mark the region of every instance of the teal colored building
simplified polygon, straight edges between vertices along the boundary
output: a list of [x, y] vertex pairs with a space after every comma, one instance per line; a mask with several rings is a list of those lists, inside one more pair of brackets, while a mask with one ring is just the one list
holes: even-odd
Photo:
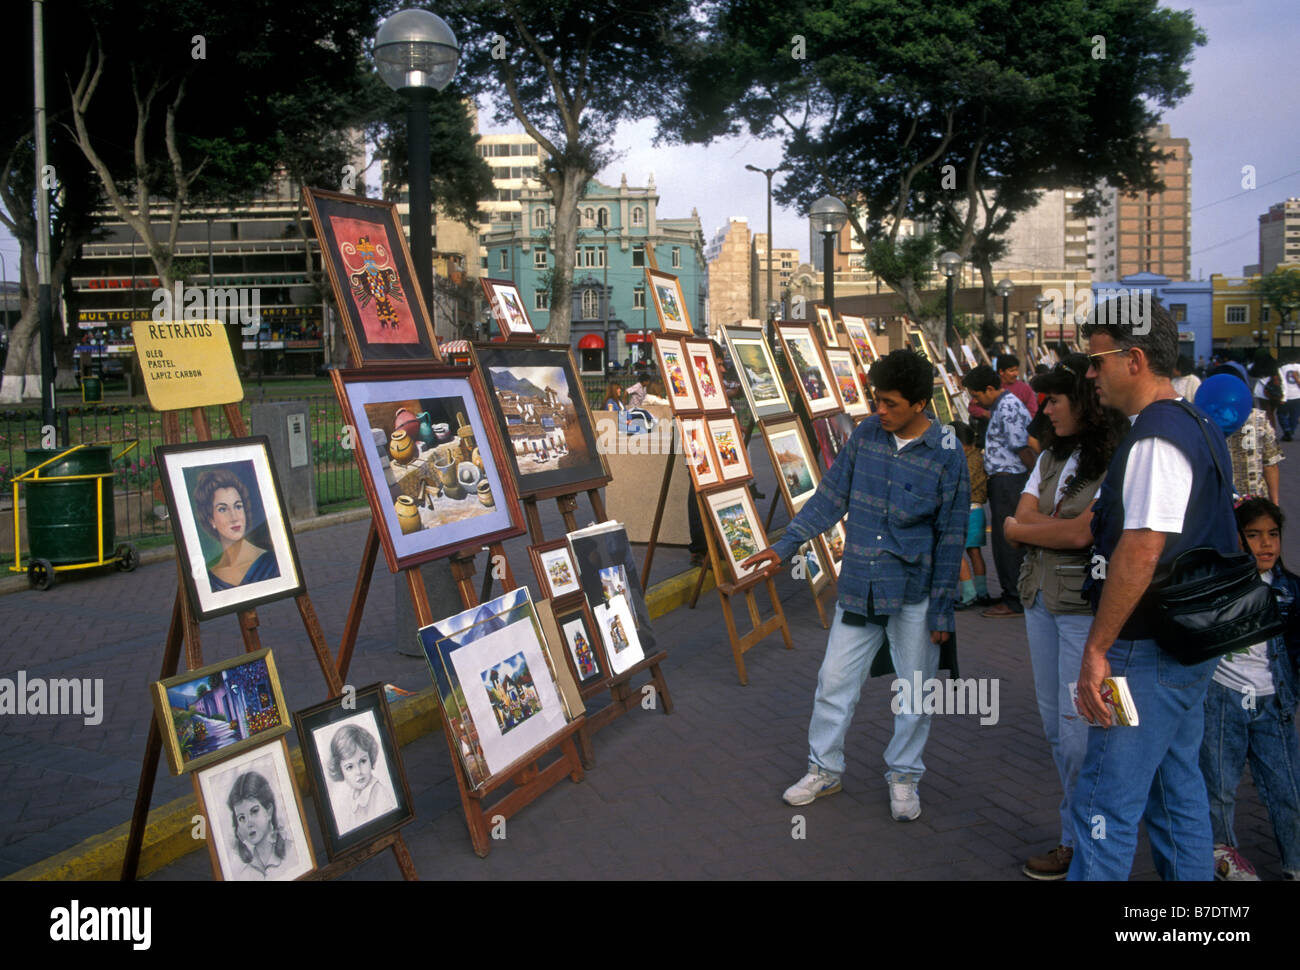
[[[625, 175], [617, 188], [590, 179], [579, 205], [580, 216], [574, 273], [571, 341], [581, 372], [604, 373], [607, 362], [620, 364], [654, 355], [646, 335], [660, 330], [646, 286], [647, 251], [652, 251], [658, 270], [678, 276], [695, 331], [706, 333], [707, 280], [702, 226], [695, 210], [686, 218], [661, 219], [657, 210], [659, 198], [652, 176], [645, 187], [629, 187]], [[487, 259], [484, 276], [514, 281], [526, 303], [534, 328], [542, 332], [549, 324], [550, 275], [555, 265], [550, 236], [555, 213], [550, 190], [544, 186], [521, 190], [519, 221], [495, 223], [481, 240]]]

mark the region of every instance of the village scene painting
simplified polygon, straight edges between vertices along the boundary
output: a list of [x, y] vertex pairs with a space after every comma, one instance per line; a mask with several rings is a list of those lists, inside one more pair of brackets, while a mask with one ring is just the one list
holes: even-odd
[[786, 431], [770, 435], [771, 447], [792, 502], [797, 504], [817, 488], [804, 452], [796, 430]]
[[717, 519], [724, 539], [734, 562], [739, 563], [757, 553], [759, 549], [746, 507], [742, 500], [716, 510]]
[[184, 764], [282, 726], [282, 721], [265, 659], [259, 659], [167, 688], [166, 695], [171, 714], [175, 737]]
[[522, 652], [518, 653], [481, 672], [480, 676], [500, 730], [503, 736], [542, 710], [542, 705], [526, 661]]
[[566, 376], [563, 367], [520, 366], [490, 366], [488, 370], [500, 411], [504, 418], [510, 446], [515, 457], [521, 479], [533, 474], [586, 464], [590, 460]]

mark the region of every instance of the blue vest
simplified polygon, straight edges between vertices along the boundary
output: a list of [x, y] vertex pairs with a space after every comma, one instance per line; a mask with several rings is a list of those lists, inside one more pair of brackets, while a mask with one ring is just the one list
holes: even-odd
[[[1179, 554], [1198, 547], [1211, 547], [1227, 555], [1240, 551], [1233, 509], [1233, 488], [1231, 480], [1231, 460], [1223, 433], [1198, 410], [1199, 422], [1208, 428], [1210, 445], [1198, 424], [1175, 399], [1155, 401], [1140, 412], [1131, 429], [1114, 454], [1097, 498], [1092, 522], [1094, 563], [1098, 554], [1109, 561], [1124, 529], [1123, 484], [1129, 455], [1134, 444], [1143, 438], [1160, 437], [1172, 442], [1187, 458], [1193, 470], [1193, 483], [1181, 533], [1168, 535], [1152, 581], [1153, 585], [1163, 579]], [[1118, 639], [1152, 639], [1154, 628], [1147, 617], [1144, 597], [1122, 629]], [[1095, 565], [1084, 584], [1095, 613], [1105, 580], [1094, 578]], [[1229, 480], [1225, 481], [1216, 469], [1215, 453]]]

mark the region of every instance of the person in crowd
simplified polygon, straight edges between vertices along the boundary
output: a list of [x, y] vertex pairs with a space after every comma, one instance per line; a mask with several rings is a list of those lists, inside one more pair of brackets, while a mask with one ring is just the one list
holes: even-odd
[[1185, 355], [1179, 355], [1175, 367], [1175, 376], [1171, 383], [1178, 395], [1189, 401], [1193, 400], [1201, 382], [1189, 357]]
[[1011, 354], [1001, 354], [996, 358], [997, 371], [1003, 388], [1012, 392], [1028, 410], [1032, 418], [1037, 412], [1039, 403], [1038, 398], [1026, 382], [1020, 379], [1020, 364], [1018, 358]]
[[1048, 374], [1034, 378], [1033, 389], [1046, 395], [1044, 410], [1049, 423], [1043, 439], [1044, 447], [1021, 495], [1014, 517], [1007, 519], [1003, 529], [1008, 540], [1023, 545], [1026, 551], [1020, 572], [1018, 591], [1023, 606], [1037, 705], [1063, 793], [1060, 808], [1061, 831], [1057, 846], [1045, 854], [1032, 856], [1022, 869], [1026, 875], [1039, 880], [1058, 880], [1067, 877], [1075, 841], [1070, 798], [1087, 745], [1087, 725], [1075, 713], [1070, 686], [1077, 678], [1092, 614], [1081, 588], [1091, 555], [1092, 504], [1116, 446], [1129, 427], [1124, 415], [1099, 403], [1094, 382], [1086, 378], [1088, 359], [1084, 354], [1069, 355]]
[[[808, 772], [783, 793], [784, 801], [797, 807], [839, 791], [845, 766], [845, 739], [863, 683], [887, 635], [896, 678], [910, 686], [935, 677], [940, 661], [940, 646], [950, 639], [954, 626], [953, 606], [969, 511], [969, 485], [966, 461], [960, 450], [946, 446], [942, 427], [924, 414], [933, 390], [933, 367], [911, 348], [900, 348], [873, 363], [869, 372], [878, 408], [858, 425], [817, 489], [775, 544], [742, 562], [742, 568], [773, 567], [793, 555], [803, 543], [832, 527], [847, 514], [847, 540], [835, 614], [819, 676], [810, 725]], [[892, 817], [899, 821], [915, 820], [921, 813], [918, 785], [925, 770], [922, 757], [930, 729], [930, 716], [921, 712], [921, 700], [907, 687], [893, 696], [894, 730], [884, 756]]]
[[641, 406], [646, 395], [647, 390], [646, 385], [646, 376], [638, 373], [636, 382], [629, 386], [626, 390], [626, 403], [628, 408], [637, 408]]
[[987, 501], [987, 477], [984, 470], [983, 455], [975, 445], [974, 434], [966, 423], [954, 420], [952, 427], [965, 453], [970, 484], [970, 510], [966, 540], [966, 556], [961, 563], [959, 577], [959, 601], [954, 608], [961, 611], [977, 605], [990, 606], [992, 601], [987, 592], [987, 575], [982, 549], [985, 543], [985, 518], [984, 505]]
[[1251, 498], [1237, 505], [1236, 518], [1242, 546], [1254, 556], [1262, 579], [1273, 587], [1288, 628], [1283, 634], [1218, 659], [1204, 702], [1205, 728], [1198, 758], [1209, 796], [1216, 879], [1231, 881], [1259, 881], [1254, 867], [1238, 852], [1233, 819], [1236, 792], [1246, 761], [1272, 824], [1285, 879], [1300, 880], [1300, 747], [1294, 722], [1300, 685], [1296, 664], [1300, 641], [1300, 579], [1284, 567], [1281, 557], [1281, 539], [1284, 516], [1276, 504], [1262, 498]]
[[618, 381], [609, 381], [607, 388], [606, 396], [603, 406], [603, 410], [610, 410], [619, 411], [625, 409], [624, 391], [621, 385]]
[[1267, 356], [1257, 360], [1250, 370], [1250, 375], [1253, 380], [1253, 393], [1256, 408], [1264, 411], [1270, 426], [1276, 435], [1278, 430], [1277, 419], [1277, 409], [1284, 398], [1275, 362]]
[[[1241, 427], [1227, 438], [1233, 476], [1233, 487], [1237, 497], [1262, 496], [1277, 504], [1279, 500], [1280, 478], [1279, 464], [1285, 457], [1278, 445], [1271, 426], [1264, 411], [1255, 407]], [[1211, 376], [1225, 374], [1240, 377], [1235, 369], [1222, 367], [1212, 372]]]
[[1023, 611], [1016, 589], [1023, 553], [1007, 544], [1002, 525], [1014, 512], [1037, 455], [1029, 445], [1028, 429], [1033, 415], [988, 365], [979, 365], [964, 376], [963, 383], [975, 401], [991, 412], [984, 447], [984, 464], [988, 479], [988, 498], [991, 518], [993, 558], [1001, 589], [1002, 600], [982, 612], [985, 617], [1005, 618], [1020, 615]]
[[651, 405], [668, 406], [669, 402], [666, 396], [666, 391], [662, 380], [658, 378], [650, 378], [645, 385], [645, 393], [642, 399], [643, 404]]
[[1207, 373], [1207, 367], [1204, 355], [1198, 355], [1195, 371], [1196, 376], [1204, 380]]
[[1279, 411], [1279, 422], [1282, 433], [1282, 440], [1288, 442], [1293, 440], [1297, 427], [1300, 422], [1300, 363], [1292, 357], [1278, 369], [1283, 392], [1283, 402]]
[[[1197, 763], [1204, 723], [1204, 698], [1216, 660], [1185, 667], [1158, 646], [1150, 613], [1149, 589], [1183, 552], [1202, 546], [1230, 555], [1238, 549], [1231, 486], [1218, 471], [1230, 461], [1223, 437], [1195, 408], [1178, 400], [1170, 380], [1177, 355], [1177, 327], [1166, 308], [1122, 295], [1095, 307], [1084, 331], [1101, 404], [1122, 410], [1133, 426], [1114, 453], [1094, 506], [1094, 556], [1084, 585], [1095, 608], [1077, 681], [1078, 710], [1090, 723], [1088, 745], [1072, 798], [1075, 841], [1070, 880], [1125, 880], [1132, 866], [1140, 822], [1145, 822], [1158, 874], [1166, 880], [1209, 880], [1213, 873], [1213, 843], [1205, 784]], [[1124, 676], [1141, 719], [1138, 726], [1112, 727], [1111, 709], [1101, 695], [1105, 679]]]

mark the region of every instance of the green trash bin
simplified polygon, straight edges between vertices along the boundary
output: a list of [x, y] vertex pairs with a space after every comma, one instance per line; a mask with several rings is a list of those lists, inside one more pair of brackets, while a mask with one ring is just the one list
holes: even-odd
[[95, 375], [86, 375], [81, 378], [82, 403], [103, 403], [103, 378]]
[[[28, 540], [31, 558], [59, 566], [100, 561], [100, 525], [103, 530], [103, 560], [114, 554], [115, 526], [112, 455], [111, 447], [91, 445], [69, 452], [42, 468], [36, 478], [25, 481]], [[28, 470], [45, 462], [58, 453], [42, 449], [26, 449]], [[91, 478], [49, 481], [53, 476], [104, 475], [103, 479]], [[102, 505], [97, 516], [96, 491], [102, 485]]]

